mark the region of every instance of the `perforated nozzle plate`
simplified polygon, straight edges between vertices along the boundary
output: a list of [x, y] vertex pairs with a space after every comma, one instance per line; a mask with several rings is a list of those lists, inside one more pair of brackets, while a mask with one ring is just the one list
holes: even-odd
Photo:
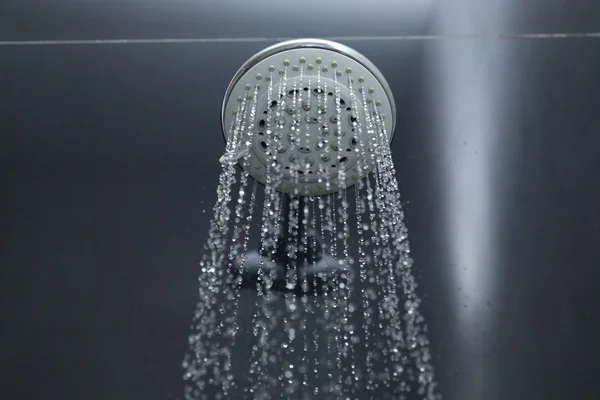
[[[264, 184], [272, 184], [280, 191], [302, 195], [323, 195], [351, 186], [368, 174], [373, 166], [374, 121], [380, 117], [389, 143], [393, 134], [395, 118], [395, 106], [388, 86], [378, 70], [364, 57], [345, 46], [333, 42], [317, 40], [295, 40], [273, 46], [254, 56], [239, 70], [227, 90], [222, 109], [223, 132], [226, 139], [237, 129], [240, 142], [240, 156], [249, 155], [239, 163], [255, 179]], [[269, 97], [269, 85], [272, 89]]]

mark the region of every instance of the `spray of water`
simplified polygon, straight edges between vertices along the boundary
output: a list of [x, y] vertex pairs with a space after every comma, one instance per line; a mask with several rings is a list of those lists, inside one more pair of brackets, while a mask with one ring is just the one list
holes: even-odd
[[[417, 294], [408, 239], [384, 115], [373, 89], [365, 86], [363, 77], [354, 77], [350, 68], [340, 71], [336, 61], [330, 67], [308, 65], [301, 59], [299, 67], [286, 62], [282, 69], [270, 68], [264, 80], [258, 74], [255, 85], [245, 85], [245, 96], [240, 96], [231, 121], [207, 243], [203, 250], [198, 279], [198, 301], [189, 336], [189, 350], [183, 361], [186, 400], [240, 398], [266, 400], [277, 398], [320, 399], [439, 399], [424, 319], [419, 310], [421, 300]], [[256, 134], [265, 153], [264, 187], [251, 178]], [[327, 194], [317, 196], [299, 192], [304, 178], [315, 171], [318, 183]], [[314, 132], [318, 132], [321, 154], [290, 158], [285, 168], [280, 155], [288, 150], [309, 153], [314, 143]], [[260, 102], [260, 83], [267, 81], [265, 105]], [[341, 168], [353, 152], [357, 160], [351, 168]], [[350, 127], [342, 125], [343, 118], [349, 118]], [[254, 237], [259, 248], [252, 253]]]

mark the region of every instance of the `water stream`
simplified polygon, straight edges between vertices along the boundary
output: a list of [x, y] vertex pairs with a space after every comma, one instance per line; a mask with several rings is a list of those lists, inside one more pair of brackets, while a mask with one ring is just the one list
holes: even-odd
[[[289, 196], [274, 189], [281, 183], [282, 168], [272, 150], [266, 170], [266, 187], [256, 183], [244, 168], [253, 154], [249, 151], [256, 124], [259, 83], [246, 87], [248, 95], [240, 100], [229, 134], [207, 242], [203, 250], [198, 279], [198, 301], [189, 336], [189, 351], [183, 362], [186, 399], [417, 399], [438, 399], [425, 321], [419, 310], [421, 300], [417, 293], [406, 226], [384, 119], [372, 92], [348, 73], [349, 100], [348, 110], [352, 110], [353, 132], [361, 139], [353, 150], [361, 154], [354, 170], [360, 175], [372, 168], [372, 173], [353, 186], [324, 196], [301, 196], [297, 190]], [[318, 127], [327, 124], [327, 111], [339, 115], [328, 140], [338, 142], [338, 146], [324, 149], [328, 156], [313, 161], [321, 172], [333, 161], [342, 166], [344, 153], [334, 150], [342, 147], [342, 98], [340, 89], [342, 74], [336, 69], [286, 67], [278, 71], [272, 70], [268, 77], [265, 146], [276, 150], [287, 138], [277, 121], [287, 113], [294, 116], [292, 144], [309, 143], [309, 129], [302, 121], [311, 119], [310, 109], [317, 110]], [[290, 171], [294, 185], [301, 181], [302, 160]], [[328, 71], [333, 78], [332, 99], [327, 99], [327, 80], [320, 74]], [[281, 271], [272, 267], [274, 258], [281, 257], [281, 247], [287, 264]], [[337, 184], [343, 188], [347, 178], [345, 168], [337, 169]], [[245, 273], [251, 264], [256, 267], [256, 277], [249, 281]], [[331, 276], [316, 274], [324, 268], [335, 271]], [[318, 180], [329, 187], [332, 181], [324, 176]], [[311, 99], [314, 85], [321, 92]], [[293, 97], [287, 97], [288, 87], [293, 87]], [[301, 89], [308, 74], [308, 89]], [[279, 100], [275, 107], [270, 107], [274, 98]], [[323, 268], [325, 258], [332, 261]]]

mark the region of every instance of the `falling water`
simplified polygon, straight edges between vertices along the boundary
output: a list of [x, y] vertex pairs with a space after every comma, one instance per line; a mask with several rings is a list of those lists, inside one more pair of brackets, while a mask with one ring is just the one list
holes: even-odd
[[[259, 73], [254, 84], [245, 86], [245, 95], [239, 97], [228, 135], [208, 240], [203, 250], [198, 279], [198, 301], [189, 336], [189, 351], [184, 359], [185, 399], [268, 399], [285, 398], [312, 399], [439, 399], [424, 320], [414, 278], [408, 236], [385, 123], [386, 117], [373, 89], [365, 86], [364, 78], [354, 78], [351, 68], [342, 69], [333, 61], [329, 69], [319, 57], [313, 66], [302, 57], [296, 66], [286, 60], [280, 70], [272, 66], [264, 79]], [[252, 145], [257, 134], [261, 135], [266, 155], [263, 188], [251, 176]], [[278, 153], [311, 146], [312, 122], [318, 129], [322, 154], [292, 158], [285, 170]], [[316, 196], [301, 192], [302, 175], [312, 173], [329, 194]], [[358, 160], [352, 169], [345, 169], [346, 152], [356, 152]], [[285, 173], [292, 192], [280, 193]], [[265, 105], [259, 100], [263, 82], [267, 82]], [[350, 135], [354, 147], [345, 149], [344, 135]], [[350, 131], [346, 132], [341, 119], [350, 117]], [[291, 118], [290, 132], [286, 127], [285, 118]], [[287, 260], [285, 266], [276, 263], [282, 257]], [[253, 268], [257, 268], [255, 278], [249, 278]], [[322, 245], [323, 258], [316, 257]], [[348, 188], [350, 178], [357, 183]], [[262, 118], [259, 134], [256, 124]]]

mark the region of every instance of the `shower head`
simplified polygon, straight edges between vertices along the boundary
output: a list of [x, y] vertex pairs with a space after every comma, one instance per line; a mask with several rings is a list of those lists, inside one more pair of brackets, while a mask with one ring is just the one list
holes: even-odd
[[396, 112], [391, 90], [379, 70], [365, 57], [347, 46], [331, 41], [315, 39], [301, 39], [283, 42], [267, 48], [253, 56], [238, 70], [226, 91], [222, 106], [221, 117], [223, 132], [228, 148], [222, 161], [229, 157], [236, 161], [256, 180], [281, 192], [298, 195], [322, 195], [335, 192], [351, 186], [368, 174], [374, 166], [378, 141], [385, 140], [389, 144], [394, 133]]

